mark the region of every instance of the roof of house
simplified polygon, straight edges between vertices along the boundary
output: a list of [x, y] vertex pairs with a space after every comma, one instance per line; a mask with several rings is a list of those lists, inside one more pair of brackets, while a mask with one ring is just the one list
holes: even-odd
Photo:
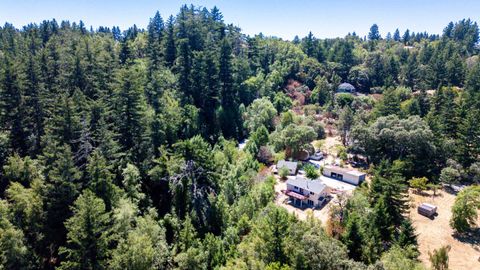
[[290, 171], [296, 171], [297, 167], [297, 162], [286, 161], [284, 160], [279, 160], [277, 164], [277, 169], [279, 169], [283, 167], [285, 167]]
[[358, 170], [351, 169], [347, 168], [343, 168], [338, 166], [327, 165], [323, 168], [325, 168], [335, 172], [339, 172], [352, 175], [355, 176], [361, 176], [366, 175], [366, 173], [358, 171]]
[[321, 180], [310, 180], [306, 178], [301, 176], [298, 176], [292, 179], [288, 179], [286, 183], [291, 185], [296, 186], [305, 190], [318, 194], [322, 193], [326, 186], [327, 185], [323, 184]]
[[337, 89], [339, 90], [337, 91], [355, 91], [355, 87], [349, 83], [343, 83], [339, 85]]

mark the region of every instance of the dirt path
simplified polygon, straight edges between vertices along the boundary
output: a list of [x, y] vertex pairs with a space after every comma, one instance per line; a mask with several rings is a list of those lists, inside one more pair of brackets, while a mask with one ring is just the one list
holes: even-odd
[[[449, 224], [451, 216], [451, 209], [456, 196], [440, 190], [439, 195], [434, 198], [431, 196], [423, 196], [411, 193], [410, 196], [412, 200], [411, 203], [410, 216], [416, 229], [418, 236], [419, 249], [421, 254], [419, 258], [425, 265], [430, 266], [428, 253], [445, 245], [450, 245], [451, 249], [449, 256], [449, 268], [455, 270], [467, 270], [480, 269], [480, 263], [478, 260], [480, 257], [480, 247], [465, 243], [458, 240], [452, 236], [453, 232]], [[438, 206], [438, 215], [432, 220], [417, 213], [416, 208], [422, 202], [430, 203]]]

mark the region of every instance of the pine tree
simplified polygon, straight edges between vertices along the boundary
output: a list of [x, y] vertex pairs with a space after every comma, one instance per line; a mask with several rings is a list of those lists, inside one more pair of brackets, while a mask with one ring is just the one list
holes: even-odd
[[480, 63], [475, 63], [469, 71], [466, 77], [465, 84], [465, 89], [468, 95], [467, 102], [470, 106], [474, 106], [478, 109], [480, 109], [480, 97], [479, 99], [480, 93]]
[[204, 121], [206, 124], [206, 135], [215, 141], [217, 139], [219, 131], [217, 116], [217, 109], [220, 103], [219, 83], [218, 78], [218, 65], [215, 59], [215, 55], [213, 51], [211, 51], [206, 53], [206, 60], [205, 58], [206, 66], [205, 75], [207, 79], [206, 90], [205, 88], [202, 107], [202, 111], [204, 116]]
[[370, 188], [370, 193], [369, 195], [373, 203], [375, 204], [382, 200], [382, 196], [383, 197], [389, 218], [391, 218], [393, 224], [399, 225], [404, 218], [403, 214], [407, 211], [408, 207], [407, 203], [408, 201], [406, 193], [407, 191], [407, 186], [404, 184], [405, 180], [401, 177], [397, 175], [393, 175], [387, 179], [379, 175], [375, 175], [372, 181]]
[[303, 45], [303, 49], [305, 53], [309, 57], [313, 57], [314, 55], [314, 37], [311, 31], [310, 31], [308, 35], [304, 39]]
[[166, 28], [167, 36], [165, 42], [165, 60], [168, 67], [172, 67], [175, 61], [176, 57], [176, 49], [174, 31], [174, 18], [175, 17], [171, 16], [168, 19]]
[[480, 116], [480, 110], [474, 109], [467, 112], [466, 118], [459, 124], [458, 135], [459, 139], [458, 156], [460, 160], [464, 166], [468, 166], [475, 162], [480, 154], [480, 127], [477, 122]]
[[65, 238], [66, 233], [66, 229], [64, 225], [64, 221], [71, 216], [71, 211], [70, 207], [75, 200], [79, 192], [79, 185], [80, 173], [74, 164], [72, 153], [69, 145], [59, 145], [50, 141], [44, 151], [42, 160], [46, 167], [46, 190], [44, 199], [46, 208], [46, 222], [45, 227], [46, 235], [45, 242], [51, 244], [56, 248], [62, 244]]
[[387, 208], [385, 196], [381, 196], [377, 201], [374, 207], [373, 212], [373, 227], [379, 231], [380, 236], [383, 241], [387, 242], [391, 240], [393, 232], [392, 218], [388, 212], [388, 208]]
[[379, 111], [382, 116], [386, 116], [394, 114], [399, 114], [400, 112], [400, 101], [397, 94], [396, 94], [394, 88], [389, 88], [391, 89], [387, 89], [384, 93], [383, 99], [379, 105]]
[[381, 35], [380, 35], [378, 26], [377, 24], [373, 24], [370, 29], [370, 32], [368, 34], [368, 39], [372, 41], [379, 40], [381, 39]]
[[29, 146], [30, 154], [35, 156], [40, 153], [41, 143], [41, 138], [44, 134], [44, 114], [43, 97], [40, 93], [44, 90], [40, 80], [40, 71], [38, 61], [36, 57], [37, 50], [33, 36], [32, 37], [26, 70], [25, 97], [25, 105], [27, 109], [26, 115], [27, 113], [28, 124], [25, 125], [30, 131], [33, 141]]
[[80, 135], [81, 127], [79, 117], [77, 111], [76, 105], [72, 99], [66, 95], [62, 95], [57, 97], [55, 101], [56, 107], [54, 113], [53, 119], [47, 122], [46, 130], [47, 135], [52, 137], [60, 144], [66, 144], [70, 145], [73, 151], [76, 151], [76, 142], [78, 142], [78, 135]]
[[110, 211], [114, 202], [116, 201], [115, 187], [112, 180], [114, 175], [112, 174], [108, 165], [105, 158], [101, 154], [98, 150], [95, 150], [90, 157], [88, 165], [86, 169], [88, 176], [88, 182], [87, 186], [97, 197], [102, 199], [106, 207], [106, 211]]
[[179, 80], [178, 78], [179, 89], [183, 95], [184, 103], [191, 102], [192, 97], [190, 77], [191, 78], [190, 72], [191, 74], [192, 60], [191, 49], [188, 43], [188, 39], [182, 39], [178, 41], [178, 46], [179, 48], [178, 53], [177, 66], [179, 70]]
[[162, 61], [163, 61], [162, 48], [161, 46], [164, 34], [164, 28], [165, 28], [163, 20], [159, 12], [157, 11], [154, 17], [150, 21], [147, 27], [147, 48], [149, 59], [150, 70], [154, 71], [159, 69]]
[[1, 79], [0, 104], [0, 122], [5, 129], [9, 131], [11, 145], [14, 151], [16, 151], [23, 155], [27, 152], [27, 134], [24, 127], [26, 121], [25, 116], [26, 110], [25, 109], [23, 94], [19, 84], [19, 80], [17, 72], [13, 69], [13, 64], [10, 59], [4, 57], [5, 63], [5, 71]]
[[410, 41], [411, 38], [409, 29], [407, 29], [404, 33], [402, 37], [402, 40], [405, 45], [408, 45]]
[[361, 231], [360, 219], [356, 216], [350, 216], [348, 221], [344, 232], [342, 236], [342, 239], [346, 246], [348, 250], [349, 257], [357, 261], [361, 261], [362, 257], [364, 240]]
[[225, 37], [221, 42], [219, 65], [219, 75], [221, 98], [222, 114], [221, 124], [222, 122], [222, 133], [227, 138], [233, 138], [237, 137], [239, 131], [238, 126], [239, 117], [238, 112], [237, 94], [234, 88], [232, 72], [232, 49], [228, 40]]
[[75, 202], [73, 209], [73, 216], [66, 221], [65, 225], [68, 231], [66, 246], [60, 249], [60, 254], [66, 258], [61, 263], [59, 269], [106, 269], [105, 259], [107, 255], [108, 245], [107, 226], [108, 218], [103, 201], [95, 196], [90, 190], [86, 190], [78, 198]]
[[416, 250], [418, 245], [417, 239], [417, 235], [415, 233], [415, 229], [412, 224], [412, 222], [408, 219], [404, 219], [400, 225], [396, 243], [401, 247], [403, 248], [412, 247]]
[[145, 105], [142, 93], [142, 84], [139, 70], [133, 67], [122, 70], [119, 74], [119, 83], [115, 98], [116, 104], [115, 113], [116, 127], [118, 131], [118, 141], [124, 152], [128, 152], [129, 156], [132, 161], [136, 162], [141, 160], [142, 149], [145, 138], [145, 128], [144, 124], [145, 110]]

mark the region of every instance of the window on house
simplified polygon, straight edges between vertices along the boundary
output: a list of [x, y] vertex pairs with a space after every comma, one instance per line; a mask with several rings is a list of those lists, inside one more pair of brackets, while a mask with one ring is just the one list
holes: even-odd
[[293, 187], [295, 188], [293, 189], [298, 190], [298, 187], [296, 186]]
[[314, 195], [314, 192], [310, 192], [310, 195]]
[[309, 206], [313, 206], [314, 202], [312, 200], [308, 200], [307, 203]]

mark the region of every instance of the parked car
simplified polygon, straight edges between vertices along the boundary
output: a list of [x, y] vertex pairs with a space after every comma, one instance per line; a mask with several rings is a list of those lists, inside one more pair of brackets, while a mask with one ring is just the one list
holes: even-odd
[[466, 186], [464, 185], [458, 184], [460, 185], [452, 184], [443, 184], [443, 187], [449, 191], [455, 193], [455, 194], [463, 190]]
[[357, 168], [368, 168], [368, 167], [367, 163], [360, 161], [353, 161], [349, 162], [352, 167]]
[[316, 169], [320, 169], [321, 166], [319, 162], [315, 160], [310, 160], [309, 159], [308, 164], [310, 164], [316, 168]]
[[323, 159], [324, 157], [323, 153], [319, 151], [316, 152], [311, 156], [310, 157], [311, 160], [315, 160], [318, 161]]

